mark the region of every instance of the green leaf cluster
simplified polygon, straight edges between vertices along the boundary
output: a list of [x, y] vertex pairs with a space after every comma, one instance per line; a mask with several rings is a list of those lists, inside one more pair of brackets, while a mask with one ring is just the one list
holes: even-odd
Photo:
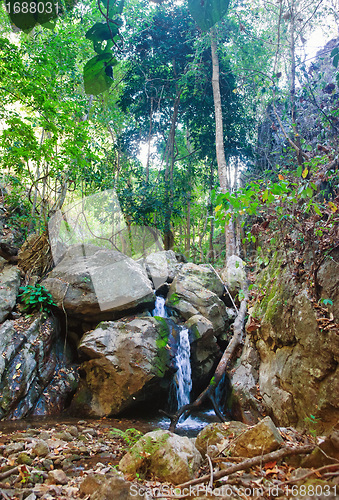
[[43, 285], [37, 284], [33, 286], [29, 285], [22, 288], [22, 293], [18, 294], [24, 306], [23, 309], [26, 313], [38, 312], [36, 311], [49, 313], [52, 307], [57, 305], [53, 300], [52, 296], [46, 289]]

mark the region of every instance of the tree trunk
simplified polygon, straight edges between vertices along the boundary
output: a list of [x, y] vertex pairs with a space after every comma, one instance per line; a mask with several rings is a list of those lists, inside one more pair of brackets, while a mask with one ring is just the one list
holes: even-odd
[[175, 136], [180, 100], [182, 90], [178, 90], [173, 106], [173, 111], [170, 130], [166, 148], [165, 157], [166, 164], [165, 175], [165, 200], [166, 208], [164, 226], [164, 247], [166, 251], [172, 248], [174, 244], [174, 238], [171, 229], [171, 220], [173, 208], [173, 180], [174, 156]]
[[[216, 153], [220, 186], [222, 192], [226, 193], [230, 188], [227, 176], [227, 168], [224, 148], [223, 131], [223, 124], [221, 98], [219, 76], [219, 62], [217, 50], [217, 38], [215, 28], [211, 28], [211, 44], [212, 66], [213, 70], [212, 75], [212, 83], [214, 103], [215, 113], [215, 126], [216, 148]], [[226, 259], [226, 263], [229, 257], [235, 254], [236, 250], [234, 225], [232, 219], [225, 226]]]

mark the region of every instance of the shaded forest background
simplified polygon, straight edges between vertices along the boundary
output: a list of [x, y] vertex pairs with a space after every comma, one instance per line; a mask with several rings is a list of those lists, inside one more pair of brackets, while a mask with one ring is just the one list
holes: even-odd
[[[10, 25], [5, 9], [1, 10], [0, 51], [0, 151], [2, 194], [6, 194], [8, 230], [24, 229], [25, 235], [44, 231], [51, 216], [63, 206], [99, 191], [115, 188], [128, 226], [138, 225], [154, 227], [161, 231], [165, 248], [172, 248], [197, 263], [210, 262], [222, 266], [225, 260], [225, 225], [232, 212], [236, 225], [237, 252], [249, 260], [255, 257], [260, 264], [264, 258], [257, 239], [269, 226], [286, 233], [302, 219], [311, 220], [312, 232], [300, 238], [322, 238], [330, 233], [333, 247], [334, 224], [338, 211], [338, 141], [339, 119], [338, 92], [338, 38], [327, 44], [317, 57], [309, 56], [306, 48], [316, 29], [336, 35], [338, 19], [337, 1], [333, 0], [318, 2], [299, 0], [272, 2], [254, 1], [249, 5], [239, 1], [233, 2], [228, 13], [211, 32], [203, 32], [191, 17], [185, 4], [174, 2], [153, 3], [148, 1], [130, 0], [125, 5], [119, 34], [111, 41], [104, 38], [100, 43], [91, 36], [93, 26], [104, 21], [95, 1], [79, 3], [70, 11], [65, 11], [50, 29], [38, 25], [27, 34]], [[212, 85], [211, 37], [215, 43], [220, 66], [219, 81], [221, 95], [227, 190], [221, 188], [216, 155], [214, 103]], [[100, 81], [83, 80], [83, 71], [90, 59], [108, 48], [115, 57], [108, 60], [104, 78], [110, 89], [101, 93]]]

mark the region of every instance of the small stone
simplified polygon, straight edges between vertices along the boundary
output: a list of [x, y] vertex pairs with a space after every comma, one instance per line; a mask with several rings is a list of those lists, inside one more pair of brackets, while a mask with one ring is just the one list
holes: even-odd
[[6, 458], [7, 457], [16, 453], [23, 451], [25, 447], [23, 442], [20, 443], [12, 443], [7, 446], [6, 447], [3, 452], [3, 454]]
[[36, 456], [41, 457], [45, 457], [50, 451], [50, 449], [48, 445], [45, 441], [41, 440], [38, 440], [34, 446], [33, 445], [32, 451]]
[[73, 436], [68, 432], [66, 431], [62, 431], [54, 434], [54, 437], [57, 439], [63, 440], [64, 441], [69, 442], [73, 440]]
[[71, 434], [73, 437], [77, 437], [79, 433], [78, 428], [75, 426], [69, 426], [67, 430], [68, 430], [69, 434]]
[[71, 461], [69, 460], [71, 459], [67, 459], [62, 462], [62, 468], [65, 472], [66, 471], [70, 469], [73, 468], [73, 465]]
[[47, 470], [51, 470], [53, 467], [53, 461], [50, 459], [44, 459], [42, 462], [43, 467]]
[[90, 474], [85, 477], [85, 478], [80, 485], [80, 496], [86, 496], [91, 495], [100, 488], [100, 487], [104, 482], [105, 480], [105, 476], [100, 475], [96, 474]]
[[34, 493], [31, 493], [30, 495], [25, 498], [25, 500], [36, 500], [37, 497], [36, 496]]
[[33, 461], [33, 460], [27, 453], [23, 452], [18, 455], [17, 462], [18, 464], [27, 465], [31, 465]]
[[50, 433], [46, 432], [48, 431], [42, 430], [39, 434], [39, 439], [46, 441], [47, 440], [51, 437]]
[[68, 479], [64, 471], [59, 469], [57, 469], [48, 472], [48, 481], [47, 479], [48, 484], [61, 484], [63, 485], [68, 483]]
[[92, 436], [96, 436], [97, 435], [97, 431], [95, 429], [89, 428], [85, 428], [87, 429], [83, 429], [82, 432], [84, 434], [88, 434]]

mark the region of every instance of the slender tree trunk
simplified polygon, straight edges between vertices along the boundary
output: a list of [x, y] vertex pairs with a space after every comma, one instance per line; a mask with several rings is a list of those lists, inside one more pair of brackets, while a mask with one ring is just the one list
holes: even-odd
[[208, 258], [209, 262], [214, 263], [214, 248], [213, 244], [214, 234], [214, 218], [213, 220], [214, 211], [212, 202], [211, 197], [211, 193], [214, 187], [213, 168], [213, 163], [211, 163], [210, 168], [210, 191], [209, 210], [210, 221], [209, 243], [209, 253]]
[[148, 183], [149, 177], [149, 170], [150, 158], [151, 148], [152, 136], [153, 116], [153, 97], [151, 97], [151, 102], [150, 117], [150, 121], [148, 139], [147, 159], [146, 166], [146, 183]]
[[297, 115], [295, 94], [296, 92], [296, 67], [295, 44], [296, 32], [295, 21], [296, 16], [295, 5], [293, 1], [290, 8], [291, 10], [291, 22], [290, 27], [291, 35], [290, 39], [291, 55], [291, 86], [290, 90], [291, 98], [291, 117], [294, 137], [294, 141], [298, 147], [297, 156], [298, 165], [303, 165], [303, 157], [302, 153], [300, 137], [299, 132], [297, 121]]
[[[227, 167], [224, 148], [223, 131], [223, 124], [219, 74], [219, 62], [217, 50], [217, 38], [215, 28], [211, 28], [211, 44], [212, 66], [213, 70], [212, 77], [212, 83], [214, 103], [215, 113], [215, 125], [216, 147], [216, 153], [220, 186], [223, 193], [230, 189], [227, 177]], [[230, 256], [235, 254], [236, 250], [234, 225], [232, 220], [225, 225], [226, 258], [226, 263]]]
[[173, 197], [174, 187], [173, 182], [174, 156], [175, 136], [180, 100], [182, 90], [178, 90], [173, 106], [173, 111], [170, 130], [166, 150], [165, 159], [166, 163], [165, 176], [165, 199], [166, 207], [164, 229], [164, 247], [166, 251], [172, 248], [174, 244], [173, 234], [171, 230], [171, 220], [173, 209]]

